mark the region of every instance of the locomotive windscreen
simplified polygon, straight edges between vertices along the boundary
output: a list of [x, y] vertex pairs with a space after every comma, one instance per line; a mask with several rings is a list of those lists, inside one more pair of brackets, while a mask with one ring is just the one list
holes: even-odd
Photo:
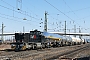
[[24, 38], [24, 33], [15, 33], [15, 38], [16, 42], [22, 42], [22, 41]]

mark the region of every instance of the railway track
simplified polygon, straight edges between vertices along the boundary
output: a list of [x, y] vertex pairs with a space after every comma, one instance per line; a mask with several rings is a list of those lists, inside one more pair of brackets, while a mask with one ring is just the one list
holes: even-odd
[[[56, 48], [52, 48], [39, 50], [33, 50], [27, 51], [13, 52], [15, 51], [8, 52], [4, 52], [0, 54], [0, 60], [6, 60], [7, 59], [16, 60], [14, 59], [19, 60], [26, 60], [24, 59], [30, 60], [34, 59], [35, 60], [39, 59], [40, 60], [45, 59], [49, 60], [48, 59], [50, 60], [51, 59], [58, 58], [56, 56], [60, 57], [60, 54], [62, 56], [66, 54], [66, 55], [70, 53], [78, 50], [82, 48], [83, 48], [89, 44], [85, 44], [87, 45], [83, 45], [71, 46], [64, 47]], [[53, 58], [53, 57], [54, 57], [55, 58]]]
[[[90, 55], [88, 56], [83, 55], [85, 56], [79, 56], [81, 55], [80, 51], [81, 52], [85, 50], [89, 50], [88, 49], [90, 50], [90, 44], [85, 45], [87, 46], [81, 47], [71, 51], [65, 52], [62, 54], [49, 58], [46, 59], [49, 60], [56, 59], [54, 60], [58, 59], [62, 60], [65, 59], [63, 60], [67, 59], [72, 60], [76, 60], [78, 58], [86, 57], [90, 57]], [[84, 53], [85, 53], [85, 52], [84, 51]], [[82, 52], [82, 54], [83, 54], [83, 53]]]

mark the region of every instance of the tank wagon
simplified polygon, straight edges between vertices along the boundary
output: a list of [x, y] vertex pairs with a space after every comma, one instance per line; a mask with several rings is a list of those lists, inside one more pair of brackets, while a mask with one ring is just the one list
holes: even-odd
[[[16, 42], [11, 43], [11, 46], [12, 50], [18, 51], [22, 50], [31, 49], [40, 49], [44, 48], [57, 47], [69, 45], [74, 45], [73, 41], [74, 43], [75, 41], [76, 40], [72, 40], [72, 38], [68, 36], [64, 36], [56, 34], [45, 32], [43, 32], [36, 30], [32, 31], [29, 32], [31, 33], [15, 33], [15, 38]], [[78, 41], [77, 39], [76, 42]], [[79, 42], [81, 42], [80, 40]]]
[[71, 37], [72, 39], [72, 44], [75, 45], [84, 44], [85, 40], [84, 42], [84, 39], [77, 38], [75, 37]]

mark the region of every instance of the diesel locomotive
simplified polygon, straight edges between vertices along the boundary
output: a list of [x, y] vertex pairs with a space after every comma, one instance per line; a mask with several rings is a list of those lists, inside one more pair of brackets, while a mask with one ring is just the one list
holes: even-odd
[[48, 45], [48, 40], [49, 39], [45, 38], [46, 37], [42, 35], [42, 32], [35, 30], [34, 31], [30, 31], [30, 33], [15, 33], [15, 38], [16, 42], [11, 43], [11, 46], [12, 50], [18, 51], [22, 50], [31, 49], [44, 48], [50, 45]]

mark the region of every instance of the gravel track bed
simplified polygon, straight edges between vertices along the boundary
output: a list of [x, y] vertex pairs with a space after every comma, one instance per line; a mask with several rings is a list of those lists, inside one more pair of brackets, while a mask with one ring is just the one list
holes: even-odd
[[[13, 51], [9, 52], [5, 52], [1, 53], [0, 51], [0, 59], [4, 60], [8, 58], [10, 58], [12, 60], [26, 60], [24, 59], [29, 60], [40, 60], [50, 58], [56, 55], [58, 55], [66, 52], [69, 51], [82, 47], [86, 46], [84, 45], [78, 45], [74, 46], [68, 46], [55, 48], [48, 48], [50, 49], [45, 48], [47, 49], [37, 50], [24, 51], [16, 52]], [[86, 43], [86, 45], [87, 45], [87, 44]]]
[[[57, 60], [59, 60], [64, 59], [62, 60], [67, 59], [72, 59], [70, 60], [75, 59], [87, 57], [90, 57], [90, 44], [89, 44], [85, 46], [72, 51], [70, 53], [66, 53], [63, 55], [59, 56], [59, 58], [57, 58]], [[50, 60], [50, 59], [49, 58], [49, 60]], [[56, 59], [55, 59], [55, 60], [56, 60]]]

